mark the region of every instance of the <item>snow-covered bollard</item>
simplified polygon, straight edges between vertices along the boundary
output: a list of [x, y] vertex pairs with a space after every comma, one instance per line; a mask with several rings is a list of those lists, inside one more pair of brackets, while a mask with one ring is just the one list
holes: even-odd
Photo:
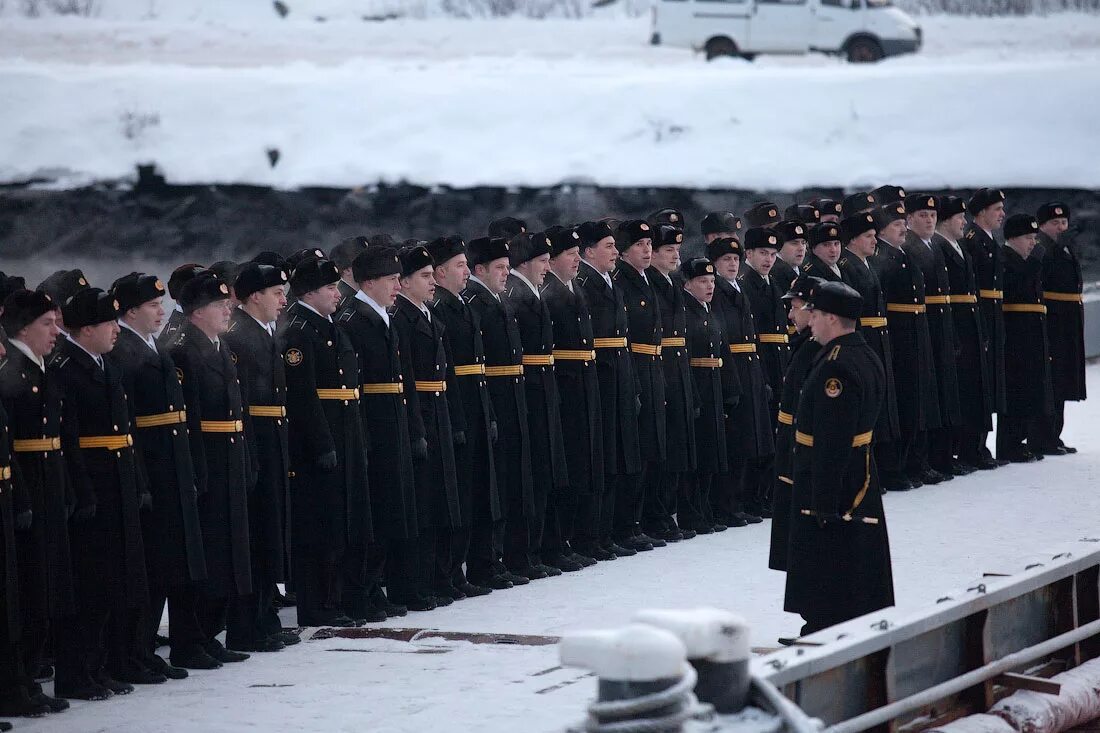
[[749, 661], [751, 655], [748, 625], [742, 617], [722, 609], [710, 608], [672, 610], [642, 610], [635, 615], [634, 621], [664, 629], [676, 635], [686, 648], [688, 660], [699, 676], [694, 691], [700, 701], [712, 704], [719, 714], [739, 712], [747, 703], [751, 681]]
[[588, 669], [598, 676], [598, 700], [589, 706], [589, 717], [584, 728], [588, 731], [614, 730], [628, 731], [636, 729], [680, 731], [683, 723], [700, 713], [692, 689], [696, 676], [686, 659], [685, 646], [674, 634], [651, 625], [633, 624], [619, 629], [568, 633], [559, 642], [559, 654], [562, 665]]

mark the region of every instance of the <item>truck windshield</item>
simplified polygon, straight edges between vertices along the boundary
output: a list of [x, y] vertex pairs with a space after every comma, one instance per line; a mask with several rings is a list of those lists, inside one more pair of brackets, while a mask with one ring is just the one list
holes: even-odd
[[879, 8], [892, 6], [892, 0], [865, 0], [868, 7], [873, 8]]

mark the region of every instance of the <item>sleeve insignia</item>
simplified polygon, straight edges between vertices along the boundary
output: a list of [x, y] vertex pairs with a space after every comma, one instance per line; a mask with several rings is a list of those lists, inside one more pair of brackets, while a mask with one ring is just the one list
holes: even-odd
[[297, 366], [301, 364], [304, 359], [302, 352], [296, 348], [291, 348], [286, 351], [285, 358], [286, 363], [290, 366]]
[[825, 383], [825, 393], [828, 398], [836, 398], [840, 396], [843, 390], [842, 382], [836, 378], [829, 378]]

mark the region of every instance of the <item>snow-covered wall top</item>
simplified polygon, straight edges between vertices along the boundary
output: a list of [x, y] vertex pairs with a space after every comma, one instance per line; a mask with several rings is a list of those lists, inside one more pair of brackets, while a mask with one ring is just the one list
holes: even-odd
[[1100, 16], [1067, 14], [1041, 19], [924, 19], [927, 47], [919, 54], [862, 67], [819, 56], [706, 63], [692, 52], [647, 46], [648, 23], [636, 19], [359, 22], [333, 23], [273, 19], [262, 22], [48, 18], [0, 22], [0, 83], [6, 107], [0, 118], [0, 182], [47, 178], [65, 185], [131, 177], [137, 164], [154, 163], [174, 183], [253, 183], [288, 188], [312, 185], [345, 186], [400, 180], [429, 185], [548, 185], [574, 181], [613, 186], [670, 186], [792, 190], [809, 186], [860, 187], [890, 181], [910, 187], [1024, 186], [1100, 188]]

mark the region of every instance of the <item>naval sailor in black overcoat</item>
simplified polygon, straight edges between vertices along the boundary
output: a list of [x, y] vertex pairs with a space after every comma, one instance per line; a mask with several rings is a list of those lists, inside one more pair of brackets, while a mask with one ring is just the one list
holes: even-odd
[[548, 522], [557, 528], [557, 546], [546, 548], [551, 554], [546, 563], [570, 572], [596, 563], [595, 559], [579, 553], [575, 538], [583, 536], [585, 527], [591, 537], [596, 537], [604, 478], [602, 415], [591, 317], [583, 295], [575, 281], [581, 263], [579, 234], [571, 228], [553, 227], [546, 231], [551, 241], [551, 272], [547, 275], [542, 295], [552, 319], [556, 379], [562, 404], [568, 408], [561, 411], [562, 428], [569, 475], [569, 488], [552, 495], [548, 510]]
[[[779, 240], [780, 250], [770, 274], [772, 281], [785, 293], [801, 273], [801, 268], [808, 252], [808, 226], [817, 223], [816, 216], [809, 221], [789, 220], [781, 222], [773, 228]], [[811, 206], [805, 207], [817, 211]], [[792, 335], [788, 329], [788, 335]]]
[[182, 385], [198, 495], [198, 505], [208, 577], [198, 585], [197, 616], [204, 638], [203, 647], [208, 655], [223, 663], [247, 660], [248, 654], [227, 650], [216, 637], [224, 630], [230, 601], [252, 592], [252, 584], [248, 511], [248, 495], [255, 483], [245, 432], [247, 417], [230, 348], [221, 339], [229, 327], [231, 312], [229, 286], [210, 271], [195, 276], [182, 289], [180, 301], [188, 320], [174, 341], [170, 353]]
[[685, 300], [689, 296], [683, 291], [679, 269], [683, 230], [662, 224], [654, 230], [652, 264], [646, 272], [660, 308], [662, 321], [661, 358], [665, 382], [666, 458], [654, 487], [646, 489], [642, 523], [645, 534], [661, 541], [678, 541], [684, 537], [677, 527], [675, 518], [681, 475], [696, 471], [695, 413], [698, 409], [699, 396], [690, 365], [690, 353], [687, 343], [687, 316]]
[[492, 237], [472, 240], [467, 243], [467, 258], [473, 274], [461, 296], [477, 317], [485, 350], [487, 386], [498, 428], [494, 459], [502, 511], [505, 515], [503, 561], [507, 569], [503, 575], [514, 584], [546, 577], [531, 554], [533, 527], [538, 515], [531, 471], [530, 441], [521, 338], [513, 306], [500, 298], [506, 288], [509, 266], [509, 248], [506, 239]]
[[170, 349], [174, 340], [182, 329], [187, 320], [180, 302], [182, 288], [199, 273], [206, 269], [203, 265], [195, 263], [189, 263], [178, 266], [171, 274], [168, 281], [168, 294], [175, 303], [157, 338], [158, 344], [165, 350]]
[[352, 626], [363, 622], [347, 616], [342, 594], [345, 586], [361, 597], [366, 585], [367, 546], [374, 538], [367, 473], [367, 461], [359, 403], [358, 357], [348, 337], [332, 320], [339, 297], [339, 273], [330, 261], [306, 254], [290, 273], [290, 287], [297, 301], [286, 310], [285, 323], [279, 332], [287, 379], [287, 415], [289, 422], [292, 574], [298, 599], [297, 612], [299, 625]]
[[576, 228], [580, 237], [582, 262], [573, 286], [582, 294], [591, 316], [601, 405], [604, 469], [604, 484], [597, 528], [579, 525], [577, 535], [578, 551], [599, 560], [611, 560], [618, 556], [632, 556], [638, 551], [613, 542], [612, 535], [619, 493], [635, 483], [642, 464], [638, 417], [641, 407], [640, 391], [629, 346], [629, 334], [627, 310], [620, 287], [615, 285], [611, 276], [618, 256], [613, 230], [604, 222], [584, 222]]
[[0, 698], [0, 715], [37, 716], [66, 709], [69, 703], [46, 695], [34, 678], [42, 666], [50, 630], [75, 611], [68, 527], [68, 517], [75, 501], [61, 449], [60, 428], [63, 395], [54, 372], [47, 373], [45, 358], [55, 349], [59, 334], [60, 307], [45, 293], [17, 289], [5, 299], [0, 324], [7, 335], [7, 355], [0, 367], [0, 396], [9, 419], [14, 485], [14, 507], [17, 519], [16, 550], [19, 580], [20, 636], [17, 680]]
[[[134, 445], [146, 477], [152, 506], [141, 514], [149, 597], [141, 632], [143, 660], [149, 668], [176, 680], [187, 676], [186, 669], [212, 669], [222, 666], [202, 649], [204, 639], [196, 615], [197, 582], [206, 578], [206, 563], [197, 503], [196, 482], [187, 429], [183, 390], [169, 352], [157, 343], [155, 336], [164, 318], [164, 286], [154, 274], [132, 273], [115, 281], [111, 291], [120, 304], [120, 333], [110, 356], [122, 371], [126, 391], [134, 416]], [[154, 653], [155, 640], [167, 601], [171, 666]]]
[[793, 518], [790, 537], [784, 610], [804, 616], [803, 635], [894, 604], [888, 535], [871, 443], [884, 395], [883, 365], [855, 327], [861, 312], [860, 295], [843, 283], [823, 283], [812, 291], [811, 330], [822, 346], [805, 381], [795, 417], [794, 488], [792, 498]]
[[411, 597], [395, 599], [412, 610], [428, 610], [453, 603], [454, 597], [450, 590], [454, 568], [451, 532], [462, 524], [455, 463], [454, 442], [447, 395], [448, 364], [444, 340], [445, 326], [433, 316], [427, 304], [434, 296], [433, 261], [425, 247], [417, 245], [402, 249], [399, 256], [401, 263], [401, 290], [397, 299], [393, 322], [398, 334], [409, 414], [410, 438], [413, 443], [418, 535], [417, 570]]
[[462, 525], [452, 530], [452, 550], [457, 558], [466, 558], [465, 574], [459, 563], [455, 563], [451, 585], [460, 593], [469, 597], [484, 595], [492, 589], [506, 589], [513, 586], [512, 581], [503, 576], [504, 518], [497, 485], [494, 450], [497, 427], [485, 374], [485, 352], [478, 316], [461, 297], [470, 277], [465, 242], [458, 235], [435, 239], [426, 246], [435, 263], [434, 276], [437, 285], [431, 311], [443, 324], [449, 367], [447, 392], [453, 433], [462, 433], [463, 439], [454, 447]]
[[[12, 691], [20, 682], [19, 666], [20, 662], [19, 640], [20, 629], [18, 561], [15, 548], [16, 518], [12, 505], [14, 500], [10, 438], [7, 415], [0, 401], [0, 705], [4, 705]], [[0, 363], [6, 359], [6, 347], [0, 341]], [[0, 278], [8, 277], [0, 272]]]
[[368, 456], [368, 474], [375, 541], [368, 547], [365, 596], [358, 601], [371, 607], [357, 611], [369, 620], [381, 621], [388, 616], [403, 616], [408, 610], [388, 597], [408, 597], [412, 591], [409, 585], [416, 576], [417, 511], [412, 454], [404, 380], [397, 334], [393, 327], [390, 312], [396, 303], [401, 269], [397, 251], [393, 247], [379, 246], [361, 250], [351, 264], [352, 278], [359, 285], [354, 295], [336, 316], [336, 323], [346, 334], [358, 356], [359, 367], [361, 415]]
[[61, 697], [97, 700], [134, 691], [130, 683], [164, 682], [166, 678], [147, 669], [137, 658], [140, 614], [147, 602], [146, 573], [139, 508], [149, 508], [151, 501], [133, 449], [130, 406], [124, 388], [122, 371], [106, 356], [112, 349], [118, 334], [118, 301], [99, 288], [85, 288], [70, 298], [62, 308], [69, 334], [48, 367], [65, 396], [60, 437], [76, 501], [69, 529], [77, 611], [58, 628], [55, 691]]
[[629, 345], [641, 406], [637, 416], [639, 446], [642, 458], [640, 475], [618, 483], [613, 533], [614, 541], [625, 548], [648, 552], [655, 546], [665, 546], [665, 541], [644, 534], [640, 526], [644, 503], [654, 503], [661, 492], [660, 483], [666, 461], [666, 396], [661, 342], [663, 338], [663, 317], [654, 287], [646, 272], [651, 263], [654, 231], [643, 220], [628, 220], [620, 224], [615, 235], [619, 259], [612, 278], [626, 308]]
[[1040, 207], [1036, 216], [1039, 227], [1039, 243], [1043, 248], [1043, 276], [1044, 300], [1048, 309], [1047, 323], [1049, 336], [1054, 403], [1050, 416], [1041, 430], [1041, 450], [1049, 456], [1076, 452], [1076, 448], [1065, 445], [1060, 436], [1064, 425], [1064, 409], [1066, 401], [1081, 401], [1086, 399], [1084, 328], [1083, 283], [1080, 261], [1067, 233], [1070, 223], [1070, 208], [1059, 202], [1049, 202]]
[[[544, 232], [516, 234], [509, 241], [509, 260], [511, 267], [503, 297], [515, 315], [521, 342], [530, 444], [531, 470], [536, 512], [530, 523], [532, 564], [549, 576], [561, 575], [562, 570], [544, 561], [558, 553], [545, 548], [547, 533], [554, 534], [559, 530], [547, 526], [548, 520], [547, 506], [551, 496], [569, 486], [560, 411], [561, 401], [555, 376], [553, 324], [550, 313], [539, 292], [550, 269], [551, 242]], [[551, 539], [548, 547], [555, 548], [561, 543]]]
[[328, 256], [340, 273], [341, 279], [337, 284], [340, 294], [340, 299], [337, 306], [337, 314], [341, 312], [348, 306], [359, 291], [359, 286], [354, 276], [353, 265], [354, 259], [368, 248], [368, 240], [365, 236], [357, 235], [343, 240], [330, 249]]
[[839, 223], [829, 222], [824, 222], [810, 228], [808, 234], [808, 242], [810, 249], [800, 269], [800, 274], [805, 274], [817, 277], [827, 281], [841, 282], [843, 278], [838, 265], [842, 250], [840, 239]]
[[239, 598], [231, 607], [226, 639], [228, 647], [239, 651], [277, 651], [298, 641], [298, 635], [283, 631], [275, 603], [276, 583], [287, 581], [290, 524], [289, 507], [289, 428], [286, 418], [286, 388], [285, 363], [277, 341], [276, 322], [286, 306], [287, 274], [280, 268], [249, 263], [238, 271], [233, 290], [240, 305], [233, 309], [229, 329], [224, 337], [237, 371], [252, 430], [246, 434], [255, 481], [248, 503], [253, 588], [252, 593]]

